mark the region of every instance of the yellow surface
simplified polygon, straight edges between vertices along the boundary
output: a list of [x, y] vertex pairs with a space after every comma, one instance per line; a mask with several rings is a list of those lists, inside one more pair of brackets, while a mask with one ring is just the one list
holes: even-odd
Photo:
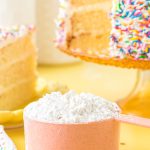
[[[40, 75], [48, 80], [53, 80], [57, 82], [57, 81], [61, 83], [66, 84], [72, 89], [74, 89], [79, 92], [82, 91], [87, 92], [91, 92], [95, 94], [99, 95], [111, 100], [117, 100], [127, 95], [132, 89], [135, 83], [136, 74], [135, 70], [120, 69], [111, 67], [106, 67], [88, 63], [80, 63], [76, 64], [59, 66], [43, 66], [39, 67]], [[140, 127], [132, 125], [122, 124], [121, 129], [120, 150], [150, 150], [150, 129]], [[24, 145], [24, 141], [23, 128], [19, 128], [21, 129], [6, 130], [9, 135], [13, 140], [17, 146], [18, 150], [25, 150]]]
[[[35, 87], [36, 94], [30, 99], [30, 103], [31, 102], [38, 100], [41, 97], [47, 93], [50, 93], [55, 91], [59, 91], [63, 93], [65, 93], [70, 89], [67, 86], [60, 83], [55, 82], [51, 81], [47, 82], [48, 81], [43, 78], [38, 78], [36, 82], [36, 89]], [[7, 111], [7, 110], [5, 111], [1, 110], [0, 113], [0, 124], [6, 127], [7, 128], [12, 128], [12, 126], [16, 126], [17, 125], [18, 127], [18, 124], [22, 124], [23, 120], [23, 108], [28, 104], [25, 104], [22, 106], [17, 110]]]
[[[8, 111], [6, 110], [1, 110], [0, 113], [0, 124], [3, 125], [8, 128], [9, 127], [17, 125], [15, 124], [19, 125], [17, 124], [22, 124], [23, 120], [23, 110], [24, 106], [28, 105], [26, 104], [25, 104], [22, 106], [17, 110], [11, 110], [13, 111], [9, 110]], [[30, 102], [33, 101], [37, 100], [38, 98], [43, 96], [45, 93], [49, 92], [49, 93], [58, 89], [61, 90], [60, 86], [57, 85], [59, 84], [55, 84], [51, 82], [48, 85], [46, 81], [46, 80], [42, 78], [38, 78], [36, 82], [36, 87], [35, 89], [36, 93], [30, 100]]]

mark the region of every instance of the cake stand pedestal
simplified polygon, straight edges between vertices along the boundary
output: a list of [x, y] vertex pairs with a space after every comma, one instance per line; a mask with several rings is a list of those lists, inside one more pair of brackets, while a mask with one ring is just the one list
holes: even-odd
[[134, 88], [129, 95], [125, 98], [117, 102], [122, 109], [123, 113], [130, 114], [138, 115], [139, 116], [143, 117], [150, 118], [150, 71], [143, 71], [139, 70], [137, 74], [137, 81]]
[[126, 68], [131, 68], [138, 69], [137, 77], [136, 81], [137, 80], [135, 85], [133, 89], [128, 96], [122, 99], [117, 101], [118, 104], [121, 108], [124, 114], [131, 114], [147, 118], [150, 118], [150, 71], [148, 71], [150, 68], [150, 61], [146, 61], [138, 60], [138, 61], [127, 59], [119, 59], [113, 58], [110, 56], [109, 55], [109, 51], [107, 52], [108, 54], [106, 54], [102, 52], [97, 51], [97, 52], [99, 55], [95, 54], [96, 52], [95, 52], [88, 54], [88, 52], [83, 50], [77, 52], [71, 49], [69, 50], [61, 50], [64, 52], [75, 57], [78, 57], [82, 59], [83, 60], [95, 63], [101, 64], [114, 66]]

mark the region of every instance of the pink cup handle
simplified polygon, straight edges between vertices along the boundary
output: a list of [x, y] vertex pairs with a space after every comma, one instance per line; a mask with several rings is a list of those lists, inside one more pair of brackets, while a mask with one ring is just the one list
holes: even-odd
[[120, 114], [120, 117], [116, 118], [117, 121], [125, 123], [134, 124], [136, 125], [145, 127], [150, 128], [150, 119], [148, 119], [140, 117], [130, 115]]

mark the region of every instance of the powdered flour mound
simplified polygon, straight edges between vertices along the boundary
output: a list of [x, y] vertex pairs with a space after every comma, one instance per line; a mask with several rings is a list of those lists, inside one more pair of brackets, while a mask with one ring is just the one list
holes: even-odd
[[84, 93], [78, 94], [73, 91], [69, 91], [69, 92], [63, 95], [59, 92], [55, 92], [51, 94], [46, 95], [38, 101], [32, 103], [25, 108], [24, 115], [29, 118], [32, 119], [45, 122], [54, 123], [63, 123], [67, 124], [76, 123], [84, 123], [97, 121], [104, 120], [112, 118], [115, 118], [119, 116], [120, 110], [116, 103], [111, 102], [104, 99], [98, 96], [93, 95], [88, 93]]

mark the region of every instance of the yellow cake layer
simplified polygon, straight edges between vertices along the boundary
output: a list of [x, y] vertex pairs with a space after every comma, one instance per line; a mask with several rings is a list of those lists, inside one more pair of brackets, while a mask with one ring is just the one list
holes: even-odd
[[76, 36], [83, 33], [83, 34], [85, 33], [98, 34], [100, 34], [98, 35], [103, 34], [107, 32], [110, 31], [110, 26], [111, 28], [110, 21], [110, 20], [105, 18], [108, 18], [108, 16], [104, 11], [98, 10], [100, 11], [95, 11], [79, 13], [75, 13], [72, 17], [71, 19], [72, 29], [72, 35], [75, 36]]
[[4, 47], [0, 49], [0, 68], [3, 64], [4, 65], [11, 62], [12, 61], [16, 60], [17, 59], [24, 54], [25, 51], [27, 54], [28, 50], [31, 54], [31, 52], [35, 53], [35, 48], [32, 42], [32, 35], [30, 32], [29, 34], [21, 38], [20, 38], [14, 42], [9, 44]]
[[103, 3], [103, 4], [94, 5], [89, 7], [83, 7], [79, 9], [75, 9], [75, 10], [70, 20], [71, 24], [71, 35], [76, 36], [77, 36], [83, 33], [89, 33], [99, 35], [109, 32], [111, 29], [111, 23], [109, 14], [111, 7], [112, 6], [107, 3]]
[[109, 42], [109, 33], [107, 33], [107, 34], [99, 36], [92, 36], [88, 34], [82, 35], [79, 36], [70, 40], [70, 44], [68, 49], [80, 51], [81, 49], [84, 52], [85, 51], [89, 53], [89, 54], [92, 53], [97, 52], [106, 53], [104, 52], [108, 53], [109, 51], [108, 52]]
[[88, 5], [95, 4], [106, 1], [110, 1], [111, 2], [110, 0], [70, 0], [71, 5], [78, 6], [83, 6]]
[[1, 95], [0, 96], [0, 110], [14, 110], [20, 108], [31, 101], [31, 97], [32, 98], [35, 96], [36, 92], [35, 90], [36, 78], [30, 78], [24, 81], [20, 81], [14, 85], [14, 87], [7, 90], [6, 92]]
[[17, 63], [13, 64], [10, 63], [9, 65], [0, 66], [0, 95], [4, 89], [5, 91], [5, 88], [9, 87], [10, 85], [15, 83], [19, 81], [20, 80], [26, 79], [30, 77], [32, 77], [36, 75], [36, 64], [35, 59], [36, 61], [35, 55], [29, 55], [29, 56], [24, 58], [21, 60], [17, 59], [19, 60]]

